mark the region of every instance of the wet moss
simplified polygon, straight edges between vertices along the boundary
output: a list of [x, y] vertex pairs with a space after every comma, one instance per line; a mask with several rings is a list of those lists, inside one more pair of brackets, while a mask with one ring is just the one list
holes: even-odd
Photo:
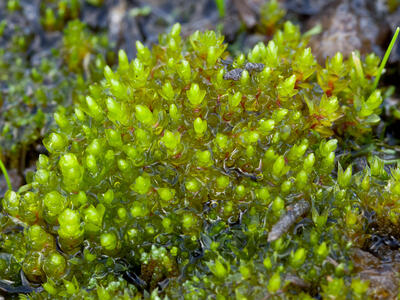
[[[88, 30], [83, 23], [76, 19], [69, 22], [70, 18], [74, 19], [72, 12], [73, 1], [58, 1], [57, 8], [61, 17], [61, 10], [66, 9], [66, 15], [59, 27], [54, 28], [55, 32], [46, 32], [46, 26], [34, 23], [27, 17], [30, 7], [24, 3], [19, 4], [20, 9], [1, 13], [2, 20], [0, 28], [0, 89], [0, 105], [2, 113], [0, 119], [0, 156], [9, 169], [17, 169], [20, 174], [36, 159], [38, 154], [31, 154], [43, 151], [38, 148], [41, 140], [51, 127], [55, 125], [53, 114], [59, 109], [69, 108], [83, 94], [87, 92], [87, 83], [99, 80], [102, 76], [102, 70], [106, 62], [110, 63], [107, 53], [111, 48], [105, 36]], [[8, 1], [8, 7], [13, 3], [19, 1]], [[5, 4], [0, 4], [2, 10]]]
[[[95, 83], [83, 81], [72, 110], [62, 108], [54, 115], [57, 125], [43, 142], [50, 154], [40, 156], [33, 179], [17, 192], [8, 191], [2, 201], [2, 253], [1, 270], [16, 286], [29, 284], [17, 279], [20, 270], [32, 284], [37, 282], [45, 289], [30, 293], [31, 298], [154, 298], [161, 297], [195, 299], [248, 299], [309, 297], [338, 298], [363, 298], [374, 293], [353, 266], [352, 251], [362, 248], [367, 237], [365, 211], [372, 210], [392, 226], [397, 225], [400, 176], [398, 167], [387, 171], [381, 158], [370, 155], [368, 165], [362, 170], [353, 173], [352, 160], [340, 160], [343, 155], [374, 140], [373, 128], [380, 120], [379, 116], [383, 99], [381, 90], [373, 88], [373, 78], [377, 75], [379, 59], [372, 54], [362, 60], [357, 54], [347, 60], [339, 53], [327, 61], [325, 66], [319, 65], [307, 45], [308, 41], [292, 23], [286, 22], [267, 45], [259, 43], [247, 55], [241, 54], [229, 63], [223, 37], [212, 31], [196, 32], [187, 39], [181, 38], [179, 23], [150, 50], [137, 41], [137, 58], [130, 62], [123, 50], [118, 53], [119, 64], [115, 72], [108, 66], [104, 66], [104, 78]], [[77, 44], [66, 52], [67, 61], [73, 62], [72, 69], [84, 63], [85, 44]], [[80, 23], [70, 23], [66, 34], [76, 34], [74, 41], [86, 33]], [[20, 226], [15, 236], [6, 230], [10, 226]], [[98, 67], [95, 59], [88, 66]]]

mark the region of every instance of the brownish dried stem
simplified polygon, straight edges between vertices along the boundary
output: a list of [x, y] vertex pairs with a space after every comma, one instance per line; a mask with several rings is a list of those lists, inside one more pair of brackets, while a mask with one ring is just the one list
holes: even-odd
[[289, 230], [289, 229], [295, 222], [298, 218], [306, 213], [310, 210], [310, 206], [308, 202], [307, 201], [302, 199], [294, 205], [293, 209], [287, 212], [280, 219], [272, 228], [268, 236], [268, 242], [272, 242], [278, 239], [285, 233]]

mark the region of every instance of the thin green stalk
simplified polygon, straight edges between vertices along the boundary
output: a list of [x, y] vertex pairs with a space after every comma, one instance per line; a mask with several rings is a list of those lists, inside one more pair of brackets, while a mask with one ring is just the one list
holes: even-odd
[[388, 59], [397, 39], [400, 29], [400, 27], [397, 27], [397, 28], [394, 35], [392, 39], [381, 63], [379, 67], [378, 73], [374, 81], [372, 91], [374, 91], [377, 87], [384, 68], [386, 64]]
[[0, 168], [4, 175], [9, 190], [12, 190], [12, 187], [10, 179], [6, 169], [3, 163], [0, 158]]
[[216, 5], [220, 16], [222, 19], [225, 15], [226, 10], [225, 5], [225, 0], [215, 0]]
[[321, 24], [317, 24], [317, 25], [313, 27], [307, 31], [303, 34], [303, 37], [310, 37], [314, 35], [316, 35], [322, 32], [322, 28]]

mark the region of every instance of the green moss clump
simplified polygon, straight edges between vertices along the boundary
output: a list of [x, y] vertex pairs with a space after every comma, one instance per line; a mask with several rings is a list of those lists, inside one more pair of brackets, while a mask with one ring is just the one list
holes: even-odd
[[40, 7], [41, 23], [45, 30], [52, 31], [58, 30], [62, 30], [68, 22], [70, 20], [76, 19], [79, 17], [82, 1], [76, 0], [59, 0], [55, 1], [43, 1]]
[[[338, 154], [372, 140], [372, 128], [378, 121], [382, 98], [380, 90], [370, 90], [380, 59], [370, 54], [362, 63], [358, 56], [345, 61], [340, 53], [328, 60], [324, 68], [317, 63], [297, 27], [287, 22], [268, 44], [258, 44], [247, 54], [236, 57], [231, 65], [225, 65], [228, 54], [222, 37], [212, 31], [195, 33], [186, 40], [181, 39], [178, 23], [150, 50], [137, 41], [137, 58], [129, 63], [125, 53], [120, 50], [118, 70], [104, 67], [104, 79], [88, 88], [89, 94], [74, 106], [74, 114], [62, 113], [56, 114], [57, 128], [42, 141], [50, 154], [40, 156], [34, 179], [17, 193], [9, 191], [2, 201], [2, 219], [25, 226], [19, 256], [2, 247], [23, 271], [29, 280], [43, 284], [44, 291], [30, 294], [31, 298], [90, 297], [104, 299], [134, 297], [202, 299], [215, 295], [217, 299], [261, 299], [268, 295], [276, 298], [302, 295], [305, 299], [318, 295], [328, 298], [366, 297], [368, 283], [361, 281], [353, 267], [350, 250], [362, 246], [360, 236], [365, 237], [363, 209], [373, 209], [392, 224], [397, 224], [400, 176], [397, 168], [389, 176], [378, 158], [371, 156], [369, 167], [355, 175], [351, 164], [338, 164]], [[275, 226], [290, 216], [307, 215], [293, 230], [280, 229]], [[5, 260], [3, 270], [7, 269], [11, 262]], [[273, 238], [268, 233], [282, 231]]]
[[[107, 38], [101, 33], [97, 34], [91, 33], [81, 21], [75, 20], [69, 22], [56, 37], [54, 47], [51, 51], [45, 52], [38, 60], [34, 42], [39, 36], [47, 34], [40, 29], [30, 30], [23, 28], [24, 16], [21, 11], [14, 11], [15, 18], [9, 17], [4, 19], [0, 25], [0, 107], [2, 112], [0, 118], [0, 157], [10, 169], [15, 167], [21, 174], [26, 167], [27, 156], [55, 123], [52, 115], [59, 109], [61, 114], [87, 92], [88, 83], [102, 79], [102, 71], [107, 62], [112, 63], [111, 56], [106, 55], [110, 48]], [[60, 10], [62, 6], [60, 1]]]

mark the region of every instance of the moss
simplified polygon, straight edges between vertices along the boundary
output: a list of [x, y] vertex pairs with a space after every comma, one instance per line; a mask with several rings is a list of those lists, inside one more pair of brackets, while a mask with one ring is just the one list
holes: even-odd
[[[44, 291], [30, 294], [32, 298], [89, 297], [105, 299], [133, 297], [201, 299], [216, 295], [217, 299], [261, 299], [267, 295], [274, 298], [294, 297], [301, 294], [305, 298], [318, 295], [329, 298], [364, 297], [368, 291], [366, 282], [361, 281], [354, 270], [349, 250], [362, 246], [359, 236], [365, 236], [362, 211], [371, 208], [391, 224], [397, 225], [400, 175], [397, 168], [387, 173], [378, 157], [371, 157], [368, 168], [354, 173], [351, 163], [338, 163], [340, 156], [371, 141], [373, 126], [378, 123], [382, 98], [380, 90], [372, 90], [372, 81], [378, 69], [379, 58], [371, 54], [363, 62], [357, 56], [345, 61], [339, 52], [322, 66], [317, 63], [297, 27], [287, 21], [267, 45], [259, 43], [246, 55], [238, 55], [230, 66], [223, 63], [228, 54], [222, 37], [212, 31], [195, 33], [186, 40], [181, 38], [178, 23], [150, 50], [137, 41], [137, 58], [130, 62], [123, 51], [118, 52], [119, 65], [115, 72], [108, 65], [104, 69], [104, 79], [89, 86], [86, 98], [79, 97], [73, 111], [61, 111], [55, 116], [58, 126], [43, 141], [50, 155], [40, 155], [34, 179], [18, 192], [8, 192], [2, 201], [4, 224], [15, 223], [25, 227], [20, 246], [25, 258], [18, 257], [6, 247], [2, 249], [18, 262], [13, 277], [21, 268], [29, 280], [42, 283]], [[268, 235], [278, 231], [273, 239]]]
[[[57, 121], [57, 114], [53, 120], [53, 115], [59, 108], [61, 113], [79, 98], [81, 94], [86, 93], [89, 82], [94, 82], [101, 79], [103, 67], [106, 63], [107, 52], [111, 48], [105, 36], [90, 31], [78, 20], [74, 20], [59, 28], [55, 40], [54, 48], [37, 58], [37, 46], [35, 42], [42, 35], [49, 34], [42, 31], [46, 28], [24, 29], [25, 16], [18, 10], [13, 14], [17, 14], [16, 18], [6, 18], [1, 22], [0, 31], [0, 83], [2, 87], [0, 97], [0, 105], [2, 112], [0, 119], [0, 156], [9, 168], [15, 168], [22, 172], [30, 162], [30, 153], [35, 151], [37, 144]], [[67, 1], [59, 1], [59, 10], [63, 7], [62, 3]], [[18, 2], [8, 0], [8, 4]], [[72, 5], [72, 1], [67, 5]]]

